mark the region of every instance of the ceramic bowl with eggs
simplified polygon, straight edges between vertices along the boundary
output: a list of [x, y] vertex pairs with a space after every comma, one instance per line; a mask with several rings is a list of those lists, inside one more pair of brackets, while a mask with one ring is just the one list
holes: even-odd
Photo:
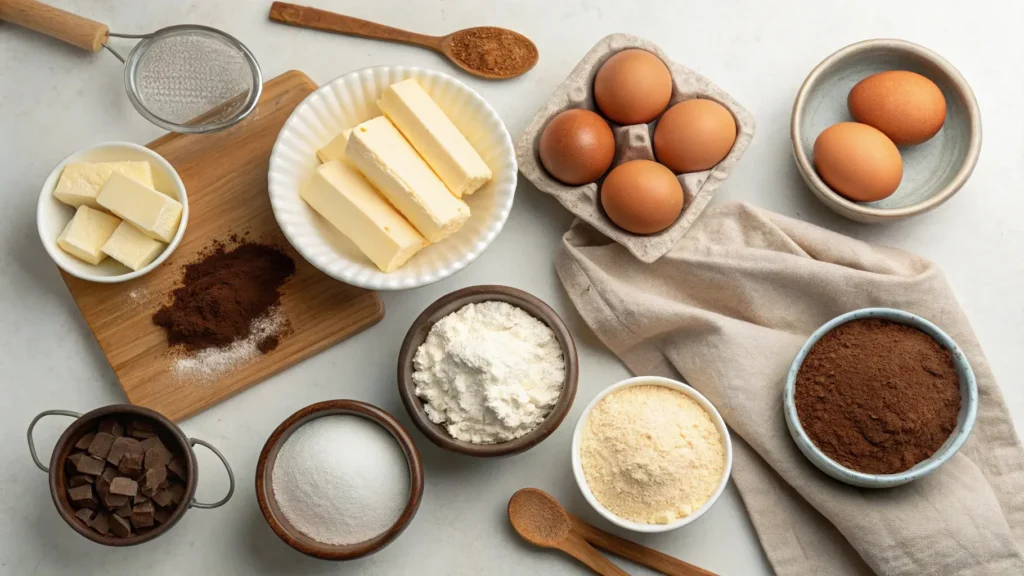
[[793, 153], [799, 172], [815, 196], [836, 213], [857, 221], [871, 223], [897, 220], [934, 209], [956, 194], [969, 178], [980, 155], [982, 136], [980, 111], [973, 93], [963, 76], [949, 62], [931, 50], [903, 40], [877, 39], [855, 43], [834, 53], [815, 67], [801, 86], [792, 111], [791, 130]]
[[534, 117], [515, 148], [521, 171], [538, 189], [555, 197], [564, 207], [645, 262], [653, 262], [671, 250], [709, 203], [714, 193], [738, 163], [754, 135], [754, 117], [712, 81], [670, 59], [657, 45], [638, 37], [615, 33], [600, 40], [583, 58]]
[[[180, 243], [184, 235], [189, 215], [189, 205], [184, 185], [176, 171], [162, 156], [144, 146], [127, 142], [109, 142], [85, 148], [68, 156], [53, 169], [43, 184], [37, 205], [37, 229], [44, 247], [51, 258], [65, 273], [84, 280], [101, 283], [117, 283], [132, 280], [148, 273], [165, 261]], [[172, 235], [162, 241], [140, 237], [136, 240], [155, 251], [147, 255], [133, 254], [136, 264], [146, 263], [133, 270], [113, 257], [99, 256], [103, 259], [97, 264], [87, 262], [61, 248], [57, 241], [77, 213], [77, 208], [61, 201], [54, 195], [68, 164], [117, 163], [149, 164], [145, 168], [152, 181], [152, 189], [180, 203], [180, 218]], [[101, 208], [96, 218], [112, 221], [118, 220]], [[99, 181], [93, 181], [92, 185], [99, 186]]]
[[[323, 85], [301, 102], [285, 123], [272, 150], [267, 183], [273, 212], [287, 240], [304, 258], [327, 275], [349, 284], [375, 290], [403, 290], [430, 284], [454, 274], [476, 259], [499, 234], [510, 212], [516, 187], [518, 170], [510, 135], [496, 112], [476, 91], [445, 73], [413, 67], [379, 66], [353, 71]], [[477, 190], [446, 199], [471, 213], [457, 231], [437, 241], [429, 239], [406, 208], [390, 197], [376, 200], [376, 213], [399, 209], [398, 222], [413, 237], [423, 231], [422, 248], [387, 272], [303, 196], [304, 189], [328, 162], [322, 163], [318, 155], [329, 145], [334, 146], [343, 132], [375, 122], [390, 130], [391, 114], [384, 121], [378, 102], [390, 87], [412, 78], [449, 121], [489, 169], [491, 177]], [[381, 231], [394, 232], [394, 228], [379, 219], [354, 223], [348, 232], [381, 239], [377, 244], [393, 241], [383, 238]], [[368, 181], [367, 196], [386, 196], [372, 174], [355, 165], [357, 182]], [[431, 158], [416, 159], [423, 152], [418, 145], [405, 159], [421, 163]], [[431, 169], [441, 175], [437, 167], [424, 165], [417, 175], [434, 178]], [[398, 138], [412, 139], [404, 129]], [[410, 223], [402, 224], [402, 217], [408, 218]], [[342, 154], [351, 148], [344, 144]]]

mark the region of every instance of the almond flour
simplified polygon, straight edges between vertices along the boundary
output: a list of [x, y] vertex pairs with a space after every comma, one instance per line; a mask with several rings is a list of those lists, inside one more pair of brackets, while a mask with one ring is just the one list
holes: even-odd
[[635, 522], [649, 524], [667, 524], [687, 516], [705, 504], [717, 489], [725, 468], [725, 450], [722, 437], [710, 416], [700, 405], [684, 393], [660, 385], [642, 385], [624, 388], [609, 394], [595, 406], [586, 423], [581, 440], [581, 461], [586, 483], [598, 501], [616, 515]]

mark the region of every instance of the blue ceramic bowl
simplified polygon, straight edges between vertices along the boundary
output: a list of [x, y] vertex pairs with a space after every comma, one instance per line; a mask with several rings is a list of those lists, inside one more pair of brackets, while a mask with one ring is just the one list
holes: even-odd
[[[826, 323], [812, 334], [796, 356], [789, 371], [784, 391], [784, 412], [789, 431], [801, 452], [818, 468], [833, 478], [850, 485], [867, 488], [888, 488], [908, 483], [932, 473], [955, 454], [965, 442], [974, 424], [977, 415], [978, 393], [974, 374], [964, 353], [949, 336], [932, 323], [916, 315], [900, 310], [885, 308], [865, 308], [841, 315]], [[810, 350], [824, 334], [843, 323], [866, 318], [883, 319], [911, 326], [923, 331], [952, 353], [952, 359], [958, 375], [962, 400], [957, 425], [947, 440], [932, 456], [901, 473], [880, 475], [863, 473], [845, 467], [828, 457], [810, 440], [800, 423], [794, 399], [796, 377], [805, 358]]]

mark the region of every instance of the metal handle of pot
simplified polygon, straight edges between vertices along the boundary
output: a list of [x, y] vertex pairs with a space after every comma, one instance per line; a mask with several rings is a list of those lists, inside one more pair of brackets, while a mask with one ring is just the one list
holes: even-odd
[[222, 453], [212, 445], [200, 439], [190, 437], [189, 441], [191, 446], [199, 445], [203, 446], [215, 454], [221, 461], [227, 471], [229, 482], [229, 489], [227, 495], [222, 499], [214, 503], [202, 503], [193, 498], [189, 506], [201, 509], [211, 509], [220, 507], [227, 503], [233, 495], [235, 488], [235, 478], [231, 467]]
[[36, 466], [45, 473], [49, 473], [49, 467], [43, 464], [38, 457], [34, 442], [33, 434], [36, 424], [43, 418], [47, 416], [57, 415], [77, 418], [82, 415], [76, 412], [64, 410], [48, 410], [39, 414], [30, 422], [27, 433], [27, 437], [30, 454]]

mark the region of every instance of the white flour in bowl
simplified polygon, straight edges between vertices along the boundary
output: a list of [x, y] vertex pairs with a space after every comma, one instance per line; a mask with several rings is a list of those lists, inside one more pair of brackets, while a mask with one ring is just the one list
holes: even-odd
[[536, 428], [552, 410], [562, 390], [565, 376], [565, 363], [561, 347], [553, 331], [546, 325], [523, 310], [504, 302], [489, 301], [467, 305], [437, 321], [415, 354], [413, 380], [416, 386], [415, 393], [425, 402], [425, 411], [432, 422], [444, 425], [453, 438], [478, 444], [491, 444], [509, 441], [522, 436]]

